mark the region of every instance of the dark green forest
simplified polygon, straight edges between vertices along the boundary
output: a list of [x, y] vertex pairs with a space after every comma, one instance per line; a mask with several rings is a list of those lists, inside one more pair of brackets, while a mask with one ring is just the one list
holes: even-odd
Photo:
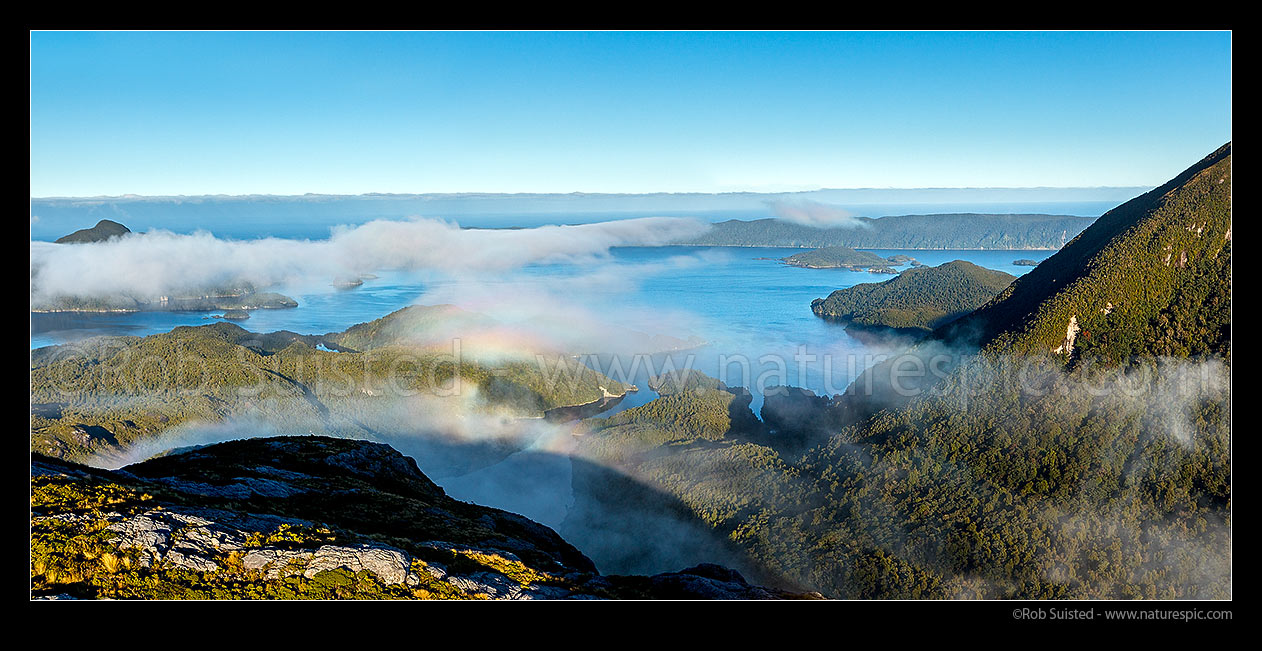
[[749, 221], [731, 220], [714, 224], [710, 230], [694, 239], [678, 244], [704, 246], [744, 246], [816, 248], [841, 246], [858, 249], [1058, 249], [1093, 222], [1091, 218], [1054, 215], [963, 214], [889, 216], [876, 218], [859, 217], [847, 226], [826, 228], [804, 225], [777, 219], [764, 219]]
[[748, 425], [723, 387], [694, 379], [669, 396], [681, 406], [644, 405], [603, 423], [590, 422], [582, 445], [588, 454], [674, 496], [769, 572], [829, 596], [861, 598], [1231, 598], [1230, 204], [1230, 148], [1228, 144], [1169, 183], [1109, 212], [1067, 246], [973, 314], [937, 330], [912, 350], [954, 350], [954, 362], [940, 381], [924, 383], [917, 394], [888, 405], [861, 394], [813, 401], [814, 444]]
[[817, 316], [865, 326], [915, 330], [926, 333], [981, 306], [998, 294], [1011, 283], [1014, 277], [1003, 272], [986, 269], [965, 261], [958, 260], [935, 267], [919, 267], [906, 270], [896, 277], [880, 283], [865, 283], [832, 292], [827, 298], [812, 300], [811, 309]]

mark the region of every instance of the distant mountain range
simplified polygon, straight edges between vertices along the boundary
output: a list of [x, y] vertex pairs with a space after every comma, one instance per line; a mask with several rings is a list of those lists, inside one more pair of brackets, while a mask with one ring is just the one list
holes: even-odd
[[308, 195], [295, 196], [251, 195], [72, 197], [33, 198], [30, 202], [32, 239], [51, 240], [71, 230], [104, 219], [125, 223], [142, 232], [156, 227], [185, 233], [200, 229], [235, 237], [279, 236], [325, 236], [330, 225], [362, 223], [376, 219], [401, 219], [416, 216], [456, 220], [463, 226], [488, 227], [531, 226], [546, 223], [584, 223], [641, 216], [690, 216], [710, 221], [777, 217], [784, 207], [812, 203], [838, 207], [852, 214], [870, 217], [933, 212], [986, 213], [1054, 213], [1093, 217], [1148, 188], [1093, 188], [855, 189], [770, 193], [740, 192], [729, 193], [571, 194], [505, 194], [483, 193], [423, 194]]
[[846, 226], [827, 228], [796, 223], [780, 219], [763, 219], [752, 221], [731, 220], [714, 224], [710, 230], [695, 239], [679, 244], [704, 246], [794, 247], [809, 248], [842, 247], [876, 249], [1005, 249], [1018, 250], [1057, 249], [1092, 223], [1092, 218], [1063, 215], [962, 213], [956, 214], [887, 216], [879, 218], [856, 217]]

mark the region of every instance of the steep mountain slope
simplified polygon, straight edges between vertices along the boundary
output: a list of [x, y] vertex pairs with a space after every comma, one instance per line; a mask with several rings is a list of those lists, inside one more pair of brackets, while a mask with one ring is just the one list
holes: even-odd
[[[1232, 596], [1230, 322], [1230, 146], [1211, 155], [1164, 187], [1121, 206], [982, 309], [937, 331], [900, 361], [919, 362], [927, 380], [892, 398], [867, 391], [863, 376], [838, 400], [794, 399], [795, 406], [767, 424], [795, 417], [823, 435], [803, 454], [798, 441], [746, 437], [698, 381], [695, 390], [674, 394], [677, 406], [647, 404], [617, 415], [636, 428], [591, 426], [583, 449], [674, 497], [782, 580], [833, 596], [891, 598], [1226, 598]], [[1075, 346], [1065, 346], [1066, 330], [1075, 317], [1087, 325]], [[889, 375], [872, 384], [892, 388]]]
[[920, 267], [907, 270], [896, 277], [880, 283], [866, 283], [832, 292], [827, 298], [812, 300], [811, 309], [817, 316], [844, 321], [862, 326], [913, 330], [926, 332], [968, 313], [995, 297], [1014, 280], [1013, 276], [1003, 272], [986, 269], [965, 261], [958, 260], [935, 267]]
[[1231, 151], [1228, 143], [1162, 186], [1110, 210], [1070, 243], [974, 312], [938, 328], [925, 340], [905, 353], [867, 369], [846, 392], [852, 411], [863, 413], [887, 405], [896, 405], [945, 378], [946, 372], [897, 377], [896, 366], [906, 363], [921, 367], [938, 358], [940, 371], [950, 371], [964, 356], [978, 351], [993, 357], [1013, 354], [1050, 356], [1066, 367], [1098, 364], [1115, 365], [1152, 356], [1183, 358], [1219, 357], [1230, 361], [1231, 281]]
[[223, 443], [154, 459], [112, 473], [35, 455], [32, 462], [32, 592], [37, 596], [140, 599], [382, 599], [765, 598], [808, 597], [750, 585], [736, 572], [712, 564], [650, 577], [600, 576], [592, 562], [550, 529], [515, 514], [453, 500], [419, 471], [414, 461], [379, 443], [317, 437], [283, 437]]
[[975, 313], [944, 329], [944, 336], [972, 331], [986, 350], [1001, 353], [1055, 352], [1067, 360], [1088, 356], [1116, 362], [1135, 355], [1230, 355], [1231, 223], [1231, 146], [1229, 142], [1167, 183], [1108, 212], [1061, 249]]

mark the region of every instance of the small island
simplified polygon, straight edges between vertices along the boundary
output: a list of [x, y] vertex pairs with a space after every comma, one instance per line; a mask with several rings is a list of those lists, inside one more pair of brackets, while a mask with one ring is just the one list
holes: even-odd
[[1018, 266], [1027, 266], [1034, 267], [1039, 265], [1039, 261], [1030, 259], [1018, 259], [1011, 264]]
[[996, 296], [1016, 278], [1012, 275], [984, 268], [965, 261], [956, 260], [937, 267], [920, 267], [907, 270], [895, 278], [879, 283], [866, 283], [835, 291], [826, 298], [816, 299], [811, 304], [812, 311], [822, 318], [844, 322], [849, 327], [857, 326], [857, 330], [879, 331], [894, 334], [924, 334], [979, 307]]
[[786, 265], [814, 269], [844, 269], [852, 271], [865, 271], [894, 274], [899, 273], [891, 267], [891, 261], [869, 252], [839, 246], [837, 247], [826, 247], [793, 255], [782, 260]]
[[79, 230], [54, 241], [59, 244], [68, 244], [102, 242], [131, 233], [130, 229], [119, 223], [109, 220], [101, 220], [93, 227]]
[[250, 318], [249, 311], [238, 309], [233, 309], [229, 310], [225, 310], [223, 314], [215, 316], [218, 318], [228, 320], [246, 320]]
[[[157, 296], [134, 296], [121, 291], [111, 295], [39, 295], [33, 270], [31, 313], [123, 313], [161, 311], [190, 311], [194, 312], [225, 311], [225, 315], [218, 318], [241, 319], [248, 318], [248, 313], [242, 316], [236, 314], [255, 309], [282, 309], [298, 307], [298, 302], [292, 298], [278, 293], [258, 291], [251, 283], [243, 280], [217, 287], [191, 288], [177, 295]], [[57, 243], [78, 244], [107, 241], [113, 238], [132, 233], [125, 225], [102, 219], [94, 228], [80, 230], [58, 239]], [[143, 242], [144, 234], [136, 234], [132, 236]], [[229, 311], [237, 316], [225, 316]]]

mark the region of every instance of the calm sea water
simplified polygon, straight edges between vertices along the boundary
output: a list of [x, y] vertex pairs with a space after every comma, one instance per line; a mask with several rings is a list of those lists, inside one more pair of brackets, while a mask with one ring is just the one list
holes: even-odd
[[[581, 263], [539, 264], [505, 274], [455, 277], [421, 272], [382, 272], [356, 289], [339, 290], [325, 283], [277, 288], [298, 300], [299, 307], [286, 310], [256, 310], [240, 325], [257, 333], [281, 330], [317, 334], [339, 331], [409, 305], [451, 303], [505, 320], [539, 325], [558, 337], [595, 334], [618, 340], [627, 331], [701, 338], [705, 345], [667, 354], [646, 355], [624, 378], [611, 370], [612, 360], [620, 359], [626, 372], [636, 363], [624, 355], [587, 358], [588, 365], [641, 387], [603, 416], [647, 402], [657, 395], [647, 387], [647, 377], [669, 362], [677, 369], [688, 366], [752, 390], [755, 415], [762, 406], [764, 387], [775, 385], [801, 386], [821, 394], [839, 393], [884, 350], [851, 338], [842, 327], [813, 316], [809, 303], [839, 288], [890, 279], [888, 275], [791, 267], [776, 261], [802, 249], [662, 247], [613, 249], [607, 257]], [[622, 547], [638, 547], [642, 539], [611, 545], [608, 531], [568, 515], [575, 499], [570, 458], [552, 449], [551, 437], [542, 436], [538, 442], [498, 462], [458, 476], [441, 476], [423, 447], [413, 448], [406, 437], [392, 443], [411, 456], [455, 498], [516, 512], [560, 531], [607, 572], [652, 574], [715, 560], [686, 544], [670, 545], [671, 552], [624, 554]], [[32, 315], [31, 348], [70, 342], [92, 335], [146, 335], [165, 332], [177, 326], [211, 324], [210, 312], [97, 315]], [[906, 254], [931, 267], [959, 259], [1020, 276], [1031, 268], [1011, 264], [1017, 258], [1046, 259], [1051, 251], [921, 251], [879, 250], [878, 255]], [[663, 530], [644, 532], [644, 539], [676, 540], [681, 535], [666, 523]]]
[[[563, 334], [589, 326], [569, 317], [576, 311], [600, 324], [654, 334], [700, 338], [706, 345], [670, 354], [670, 365], [688, 366], [754, 391], [756, 410], [766, 385], [802, 386], [821, 394], [838, 393], [883, 350], [853, 339], [842, 327], [813, 316], [809, 303], [842, 287], [887, 280], [892, 276], [849, 271], [790, 267], [773, 260], [797, 253], [801, 249], [714, 247], [630, 247], [613, 249], [607, 258], [580, 263], [540, 264], [503, 275], [455, 278], [420, 272], [382, 272], [355, 289], [337, 289], [324, 283], [277, 288], [300, 302], [296, 309], [252, 311], [250, 320], [237, 323], [254, 332], [288, 330], [305, 334], [324, 334], [377, 318], [408, 305], [448, 303], [506, 318], [537, 319], [540, 312], [561, 315], [548, 326]], [[76, 315], [32, 314], [31, 348], [60, 344], [95, 335], [146, 335], [169, 331], [176, 326], [212, 324], [211, 312], [150, 312], [126, 314]], [[1032, 268], [1012, 264], [1017, 258], [1046, 259], [1052, 251], [971, 251], [873, 250], [880, 255], [906, 254], [932, 267], [958, 258], [1017, 276]], [[621, 354], [617, 360], [629, 380], [644, 389], [650, 372], [663, 370], [667, 355], [645, 356], [631, 374], [634, 359]], [[587, 363], [620, 379], [609, 356], [588, 358]], [[655, 395], [646, 389], [622, 402], [618, 410], [644, 403]]]

